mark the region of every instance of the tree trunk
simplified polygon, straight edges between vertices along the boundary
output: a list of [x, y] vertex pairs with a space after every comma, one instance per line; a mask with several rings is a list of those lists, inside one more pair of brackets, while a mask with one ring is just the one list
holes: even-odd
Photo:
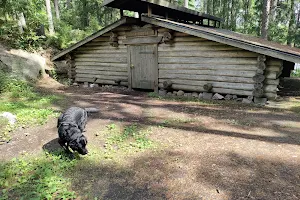
[[287, 44], [287, 45], [292, 46], [293, 46], [293, 43], [295, 35], [294, 36], [295, 28], [295, 19], [294, 4], [294, 0], [290, 0], [291, 4], [290, 5], [290, 10], [289, 12], [290, 16], [288, 29]]
[[269, 18], [270, 10], [271, 0], [264, 0], [263, 3], [262, 21], [261, 30], [261, 37], [265, 39], [267, 39], [268, 35]]
[[24, 32], [24, 28], [26, 28], [26, 22], [23, 12], [19, 13], [18, 12], [17, 18], [18, 16], [18, 24], [20, 33], [23, 33]]
[[276, 16], [277, 6], [278, 0], [271, 0], [270, 16], [270, 18], [273, 22], [275, 20]]
[[46, 4], [47, 14], [49, 26], [49, 34], [52, 35], [54, 34], [54, 28], [52, 15], [51, 8], [50, 0], [46, 0]]
[[60, 20], [60, 16], [59, 5], [59, 0], [54, 0], [54, 4], [55, 8], [56, 16], [57, 19]]

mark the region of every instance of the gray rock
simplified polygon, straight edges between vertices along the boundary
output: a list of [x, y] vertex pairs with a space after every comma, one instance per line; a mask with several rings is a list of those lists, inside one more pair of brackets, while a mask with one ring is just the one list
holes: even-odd
[[262, 98], [254, 97], [254, 103], [256, 104], [265, 105], [267, 102], [267, 98]]
[[243, 98], [242, 100], [242, 104], [243, 103], [249, 104], [253, 102], [251, 101], [247, 98]]
[[215, 93], [212, 98], [212, 99], [216, 100], [220, 100], [224, 99], [224, 96], [221, 95], [217, 93]]
[[232, 99], [234, 100], [238, 99], [237, 95], [232, 95]]
[[173, 91], [173, 94], [176, 95], [177, 95], [177, 91]]
[[229, 94], [227, 94], [224, 98], [225, 100], [229, 100], [233, 99], [233, 95]]
[[97, 84], [90, 84], [90, 88], [95, 88], [100, 86]]
[[167, 95], [168, 96], [173, 96], [173, 93], [172, 92], [168, 92]]
[[237, 99], [233, 99], [236, 100], [238, 102], [240, 102], [244, 99], [242, 98], [235, 98]]
[[166, 96], [167, 92], [166, 90], [159, 90], [159, 95], [162, 96]]
[[84, 82], [83, 87], [84, 88], [88, 88], [89, 86], [88, 82]]
[[185, 93], [184, 96], [188, 98], [191, 98], [192, 97], [192, 93]]
[[203, 99], [209, 100], [212, 99], [213, 95], [213, 93], [203, 92]]
[[199, 93], [198, 99], [199, 97], [199, 99], [203, 99], [203, 93]]
[[199, 94], [195, 92], [193, 92], [192, 95], [192, 97], [197, 98], [198, 98]]
[[177, 96], [183, 96], [184, 95], [184, 91], [180, 90], [177, 92]]
[[246, 97], [251, 101], [253, 101], [253, 98], [255, 97], [251, 96]]
[[0, 114], [0, 117], [2, 117], [6, 118], [11, 125], [15, 124], [17, 120], [16, 117], [16, 116], [9, 112], [2, 112], [4, 113]]

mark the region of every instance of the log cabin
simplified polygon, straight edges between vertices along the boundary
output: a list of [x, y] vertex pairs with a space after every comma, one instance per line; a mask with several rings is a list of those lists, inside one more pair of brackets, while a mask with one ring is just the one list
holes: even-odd
[[[170, 88], [174, 90], [197, 92], [207, 91], [207, 86], [210, 85], [210, 91], [215, 93], [245, 96], [264, 97], [271, 99], [276, 98], [280, 77], [289, 75], [295, 63], [300, 63], [300, 49], [290, 47], [255, 37], [221, 29], [222, 19], [172, 4], [163, 0], [105, 0], [102, 5], [120, 9], [121, 19], [57, 54], [51, 59], [54, 61], [67, 60], [69, 68], [69, 77], [80, 84], [84, 82], [127, 86], [129, 88], [149, 89], [157, 92], [159, 88]], [[139, 18], [125, 17], [122, 10], [129, 10], [139, 13]]]

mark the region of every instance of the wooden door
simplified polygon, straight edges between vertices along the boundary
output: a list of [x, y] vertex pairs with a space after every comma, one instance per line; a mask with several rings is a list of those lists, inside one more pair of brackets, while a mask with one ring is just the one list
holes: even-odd
[[150, 45], [135, 45], [129, 46], [129, 82], [129, 87], [133, 88], [146, 89], [152, 89], [156, 91], [157, 91], [158, 87], [158, 71], [157, 44], [152, 44]]

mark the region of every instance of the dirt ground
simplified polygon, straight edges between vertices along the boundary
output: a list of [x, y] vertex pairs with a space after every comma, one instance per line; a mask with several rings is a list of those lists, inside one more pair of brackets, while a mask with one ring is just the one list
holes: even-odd
[[[112, 123], [125, 124], [136, 123], [142, 126], [152, 126], [151, 139], [161, 145], [159, 149], [149, 150], [128, 158], [127, 163], [122, 166], [114, 166], [103, 161], [101, 165], [82, 166], [72, 187], [83, 197], [88, 193], [92, 193], [95, 198], [98, 194], [105, 199], [210, 199], [219, 200], [230, 199], [280, 199], [284, 200], [295, 199], [300, 199], [300, 115], [286, 109], [248, 106], [235, 103], [218, 104], [154, 99], [149, 98], [145, 92], [128, 92], [98, 88], [94, 89], [85, 89], [73, 87], [68, 88], [43, 82], [40, 86], [54, 93], [59, 93], [67, 96], [67, 101], [62, 105], [57, 105], [56, 109], [62, 111], [70, 106], [93, 107], [99, 108], [101, 112], [89, 116], [86, 135], [89, 141], [88, 145], [103, 149], [103, 144], [97, 138], [96, 133], [108, 124]], [[55, 149], [59, 147], [56, 142], [57, 135], [56, 120], [52, 119], [46, 125], [27, 129], [15, 134], [11, 142], [0, 146], [0, 160], [6, 160], [20, 155], [25, 152], [30, 153], [41, 152], [44, 147]]]

